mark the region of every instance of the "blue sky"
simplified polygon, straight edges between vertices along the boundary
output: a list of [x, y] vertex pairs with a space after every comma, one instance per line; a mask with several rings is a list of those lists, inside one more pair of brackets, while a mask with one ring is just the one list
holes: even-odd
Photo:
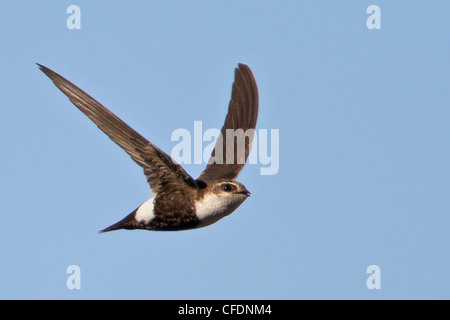
[[[0, 299], [10, 299], [449, 299], [450, 189], [450, 55], [448, 1], [137, 1], [133, 2], [87, 1], [11, 1], [0, 4], [0, 96], [0, 149], [0, 196]], [[240, 61], [251, 67], [258, 83], [260, 98], [259, 129], [279, 129], [279, 172], [274, 175], [260, 175], [261, 164], [247, 165], [238, 178], [253, 194], [234, 214], [205, 229], [181, 232], [118, 231], [100, 235], [96, 232], [121, 219], [151, 196], [142, 169], [80, 113], [36, 66], [36, 62], [46, 65], [81, 87], [167, 153], [177, 144], [169, 138], [178, 127], [193, 130], [194, 121], [202, 121], [204, 128], [219, 128], [223, 123], [231, 91], [234, 69]], [[68, 30], [66, 9], [74, 3], [81, 8], [81, 30]], [[366, 8], [374, 4], [381, 8], [381, 30], [368, 30]], [[368, 290], [366, 268], [376, 264], [381, 270], [381, 290]], [[66, 268], [76, 264], [81, 270], [81, 289], [68, 290]], [[184, 167], [195, 178], [205, 166], [193, 164]]]

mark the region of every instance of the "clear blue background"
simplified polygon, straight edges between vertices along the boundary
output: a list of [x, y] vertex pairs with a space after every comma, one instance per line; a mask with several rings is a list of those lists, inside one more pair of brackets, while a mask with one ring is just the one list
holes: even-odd
[[[3, 1], [0, 7], [0, 227], [0, 298], [49, 299], [406, 299], [449, 299], [450, 191], [450, 31], [449, 1], [310, 1], [121, 1]], [[205, 229], [181, 232], [121, 231], [98, 235], [97, 231], [119, 220], [149, 198], [149, 188], [140, 167], [81, 114], [36, 66], [36, 62], [46, 65], [77, 84], [167, 153], [177, 144], [169, 139], [175, 128], [193, 129], [194, 120], [202, 120], [204, 129], [222, 126], [229, 100], [234, 69], [240, 61], [251, 66], [260, 90], [259, 129], [280, 129], [280, 167], [277, 175], [260, 176], [260, 165], [247, 165], [239, 178], [253, 194], [234, 214]], [[81, 30], [68, 30], [66, 8], [73, 3], [81, 7]], [[366, 8], [373, 3], [381, 7], [381, 30], [368, 30]], [[66, 289], [67, 267], [73, 264], [81, 267], [81, 290]], [[368, 290], [366, 268], [373, 264], [381, 267], [381, 290]], [[205, 165], [185, 165], [186, 170], [196, 178]]]

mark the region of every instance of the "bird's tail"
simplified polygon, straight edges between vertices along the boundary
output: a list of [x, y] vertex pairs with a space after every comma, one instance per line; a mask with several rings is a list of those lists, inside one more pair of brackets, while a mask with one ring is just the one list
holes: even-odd
[[122, 229], [137, 229], [140, 224], [135, 218], [135, 214], [138, 209], [138, 208], [132, 212], [124, 218], [118, 222], [104, 229], [99, 231], [99, 233], [103, 233]]

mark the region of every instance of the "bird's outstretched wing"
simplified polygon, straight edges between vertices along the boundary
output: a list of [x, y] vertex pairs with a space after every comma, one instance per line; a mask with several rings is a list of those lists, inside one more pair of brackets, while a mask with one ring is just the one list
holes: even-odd
[[[223, 126], [207, 166], [197, 179], [204, 181], [209, 181], [219, 179], [236, 179], [243, 168], [250, 152], [258, 115], [258, 92], [257, 85], [252, 72], [249, 67], [243, 64], [239, 64], [235, 71], [235, 80], [232, 87], [232, 94], [227, 115]], [[239, 132], [246, 134], [240, 138], [242, 138], [244, 150], [239, 149], [238, 137], [231, 137], [228, 141], [233, 141], [233, 143], [227, 143], [226, 132], [234, 133], [232, 132], [238, 129], [243, 129]], [[233, 159], [231, 162], [227, 160], [227, 151], [229, 155], [228, 160]]]
[[193, 188], [199, 188], [194, 179], [178, 164], [168, 155], [146, 139], [94, 99], [75, 85], [50, 69], [42, 65], [38, 64], [40, 68], [69, 99], [78, 108], [118, 145], [140, 166], [144, 169], [144, 173], [151, 188], [152, 193], [156, 195], [164, 188], [165, 190], [174, 188], [177, 189], [181, 186], [189, 186]]

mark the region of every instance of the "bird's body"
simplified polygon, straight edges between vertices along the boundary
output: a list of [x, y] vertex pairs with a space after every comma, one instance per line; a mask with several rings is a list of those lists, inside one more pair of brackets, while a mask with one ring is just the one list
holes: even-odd
[[[185, 170], [168, 155], [144, 138], [107, 109], [79, 88], [53, 71], [41, 65], [39, 67], [69, 99], [105, 133], [125, 151], [129, 154], [134, 161], [143, 168], [154, 197], [149, 199], [120, 221], [101, 231], [104, 232], [122, 229], [142, 229], [160, 231], [173, 231], [193, 229], [210, 225], [233, 212], [251, 194], [243, 185], [235, 180], [244, 166], [251, 148], [251, 143], [258, 113], [258, 94], [255, 80], [251, 71], [247, 66], [240, 64], [236, 70], [231, 99], [226, 119], [211, 156], [215, 161], [210, 161], [206, 168], [197, 179], [193, 179]], [[251, 130], [244, 142], [243, 160], [239, 155], [234, 142], [231, 146], [224, 142], [229, 129]], [[227, 150], [235, 158], [230, 163], [226, 157]]]
[[[150, 198], [135, 210], [119, 222], [101, 231], [103, 232], [121, 229], [143, 229], [161, 231], [186, 230], [204, 227], [214, 223], [233, 212], [250, 194], [241, 183], [240, 185], [241, 189], [241, 193], [212, 192], [206, 191], [198, 193], [198, 196], [187, 197], [183, 202], [184, 204], [180, 205], [181, 201], [177, 201], [175, 197], [163, 197], [162, 200], [155, 197]], [[223, 182], [227, 184], [233, 183], [237, 186], [237, 182]], [[163, 213], [163, 219], [158, 217]]]

